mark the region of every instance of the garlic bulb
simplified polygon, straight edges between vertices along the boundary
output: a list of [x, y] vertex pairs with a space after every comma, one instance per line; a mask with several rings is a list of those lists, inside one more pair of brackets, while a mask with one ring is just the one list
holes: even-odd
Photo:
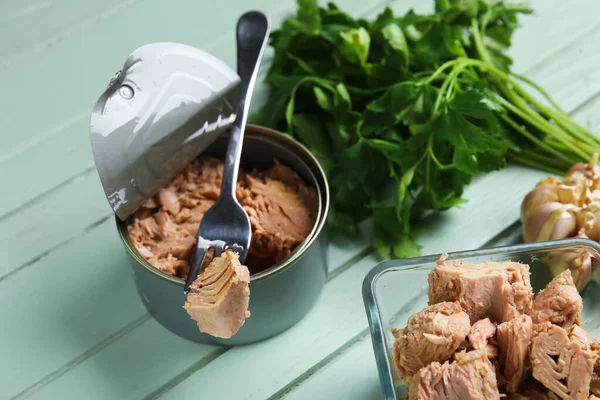
[[[574, 236], [588, 238], [600, 242], [600, 168], [597, 164], [599, 154], [595, 154], [588, 164], [579, 163], [570, 168], [562, 179], [554, 177], [549, 177], [539, 182], [533, 190], [525, 197], [521, 206], [521, 218], [523, 226], [523, 237], [526, 242], [561, 239]], [[580, 290], [598, 273], [594, 272], [598, 267], [590, 254], [566, 254], [552, 260], [550, 268], [554, 276], [568, 268], [570, 268], [577, 285]]]

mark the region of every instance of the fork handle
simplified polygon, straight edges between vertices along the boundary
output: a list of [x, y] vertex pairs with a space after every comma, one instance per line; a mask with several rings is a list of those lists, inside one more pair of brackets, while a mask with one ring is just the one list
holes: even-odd
[[230, 196], [235, 199], [237, 179], [245, 127], [251, 99], [261, 59], [269, 34], [269, 22], [266, 16], [260, 12], [252, 11], [241, 16], [237, 24], [237, 54], [238, 74], [241, 79], [241, 86], [240, 102], [238, 106], [236, 119], [232, 128], [224, 164], [223, 178], [221, 188], [221, 196]]

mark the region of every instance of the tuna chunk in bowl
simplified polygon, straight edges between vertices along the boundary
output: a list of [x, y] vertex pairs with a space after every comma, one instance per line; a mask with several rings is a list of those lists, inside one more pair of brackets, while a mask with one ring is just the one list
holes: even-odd
[[[327, 245], [324, 228], [329, 202], [328, 186], [323, 171], [314, 157], [301, 145], [280, 133], [261, 127], [249, 125], [246, 130], [236, 197], [250, 216], [252, 228], [252, 239], [245, 267], [229, 256], [218, 260], [208, 256], [204, 266], [211, 266], [210, 299], [226, 296], [239, 299], [246, 295], [247, 319], [235, 322], [228, 304], [222, 304], [221, 315], [210, 315], [201, 323], [197, 318], [199, 307], [183, 294], [183, 284], [195, 244], [197, 230], [203, 215], [219, 196], [223, 167], [222, 159], [227, 145], [227, 137], [220, 138], [143, 205], [128, 221], [118, 222], [119, 232], [132, 262], [136, 287], [145, 306], [160, 323], [181, 336], [203, 343], [229, 344], [246, 344], [267, 338], [286, 329], [298, 321], [314, 304], [325, 282]], [[198, 330], [219, 320], [224, 324], [238, 324], [228, 335], [215, 337]], [[223, 285], [215, 280], [224, 275], [231, 281]], [[214, 285], [222, 285], [221, 292], [213, 290]], [[221, 332], [232, 327], [219, 327]], [[235, 295], [229, 291], [238, 290]], [[198, 327], [191, 317], [198, 321]]]
[[586, 253], [600, 260], [600, 244], [584, 239], [571, 239], [519, 245], [384, 262], [372, 270], [364, 281], [363, 293], [382, 390], [385, 399], [396, 399], [406, 395], [408, 399], [458, 399], [462, 398], [511, 399], [536, 398], [587, 398], [600, 392], [600, 343], [600, 293], [596, 284], [592, 283], [579, 294], [568, 269], [553, 279], [547, 264], [563, 254]]

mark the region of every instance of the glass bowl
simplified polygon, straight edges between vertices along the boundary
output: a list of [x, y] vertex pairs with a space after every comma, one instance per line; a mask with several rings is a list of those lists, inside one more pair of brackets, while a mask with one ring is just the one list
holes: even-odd
[[[392, 351], [394, 340], [391, 330], [405, 327], [409, 317], [427, 306], [428, 298], [428, 275], [435, 267], [440, 254], [415, 258], [385, 261], [376, 266], [365, 278], [363, 285], [363, 296], [371, 334], [382, 393], [386, 400], [395, 400], [407, 393], [407, 388], [395, 373]], [[459, 260], [471, 263], [508, 260], [529, 264], [532, 284], [535, 294], [544, 287], [552, 278], [548, 265], [550, 259], [566, 252], [591, 252], [593, 260], [600, 260], [600, 244], [587, 239], [573, 238], [569, 239], [521, 244], [468, 251], [448, 253], [448, 260]], [[582, 315], [584, 327], [594, 338], [600, 339], [600, 288], [597, 283], [591, 281], [581, 293], [584, 305]]]

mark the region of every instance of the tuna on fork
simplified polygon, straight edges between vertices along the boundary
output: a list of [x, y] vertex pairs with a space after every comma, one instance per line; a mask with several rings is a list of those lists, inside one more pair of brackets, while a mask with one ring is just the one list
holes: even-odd
[[535, 336], [532, 341], [531, 356], [532, 371], [533, 377], [562, 399], [585, 400], [589, 398], [590, 386], [594, 365], [598, 357], [598, 353], [590, 347], [590, 338], [584, 330], [576, 325], [572, 325], [568, 331], [559, 326], [546, 322], [538, 326]]
[[418, 370], [434, 361], [443, 362], [451, 358], [457, 349], [464, 341], [471, 327], [468, 316], [457, 303], [443, 302], [426, 308], [410, 317], [405, 328], [392, 331], [396, 339], [394, 345], [394, 353], [395, 363], [400, 376], [408, 386], [412, 377]]
[[499, 360], [500, 370], [504, 380], [504, 386], [507, 392], [514, 392], [518, 389], [522, 382], [529, 366], [530, 345], [533, 332], [533, 326], [531, 317], [527, 315], [523, 315], [501, 324], [497, 328], [497, 339], [499, 351]]
[[530, 282], [529, 265], [507, 261], [501, 262], [489, 262], [478, 264], [471, 264], [458, 261], [446, 261], [448, 255], [444, 254], [440, 258], [435, 269], [430, 274], [428, 278], [429, 286], [429, 304], [434, 304], [446, 301], [458, 301], [462, 308], [470, 317], [471, 323], [487, 318], [496, 323], [501, 323], [530, 312], [532, 304], [533, 292]]
[[251, 317], [248, 310], [250, 290], [248, 285], [250, 277], [248, 269], [239, 262], [238, 255], [229, 250], [225, 252], [219, 257], [214, 258], [206, 268], [198, 276], [191, 286], [191, 291], [188, 295], [184, 307], [188, 313], [197, 323], [200, 331], [221, 338], [231, 338], [243, 325], [246, 318]]
[[443, 364], [434, 362], [419, 370], [412, 379], [409, 390], [408, 400], [489, 400], [500, 399], [494, 368], [485, 351], [479, 350], [475, 350], [465, 353], [457, 353], [458, 359], [451, 363], [447, 361]]
[[531, 315], [534, 325], [534, 330], [538, 330], [537, 326], [541, 326], [548, 322], [567, 329], [574, 325], [581, 326], [581, 313], [583, 306], [583, 301], [573, 281], [570, 270], [566, 270], [557, 276], [542, 290], [537, 295], [534, 300]]

